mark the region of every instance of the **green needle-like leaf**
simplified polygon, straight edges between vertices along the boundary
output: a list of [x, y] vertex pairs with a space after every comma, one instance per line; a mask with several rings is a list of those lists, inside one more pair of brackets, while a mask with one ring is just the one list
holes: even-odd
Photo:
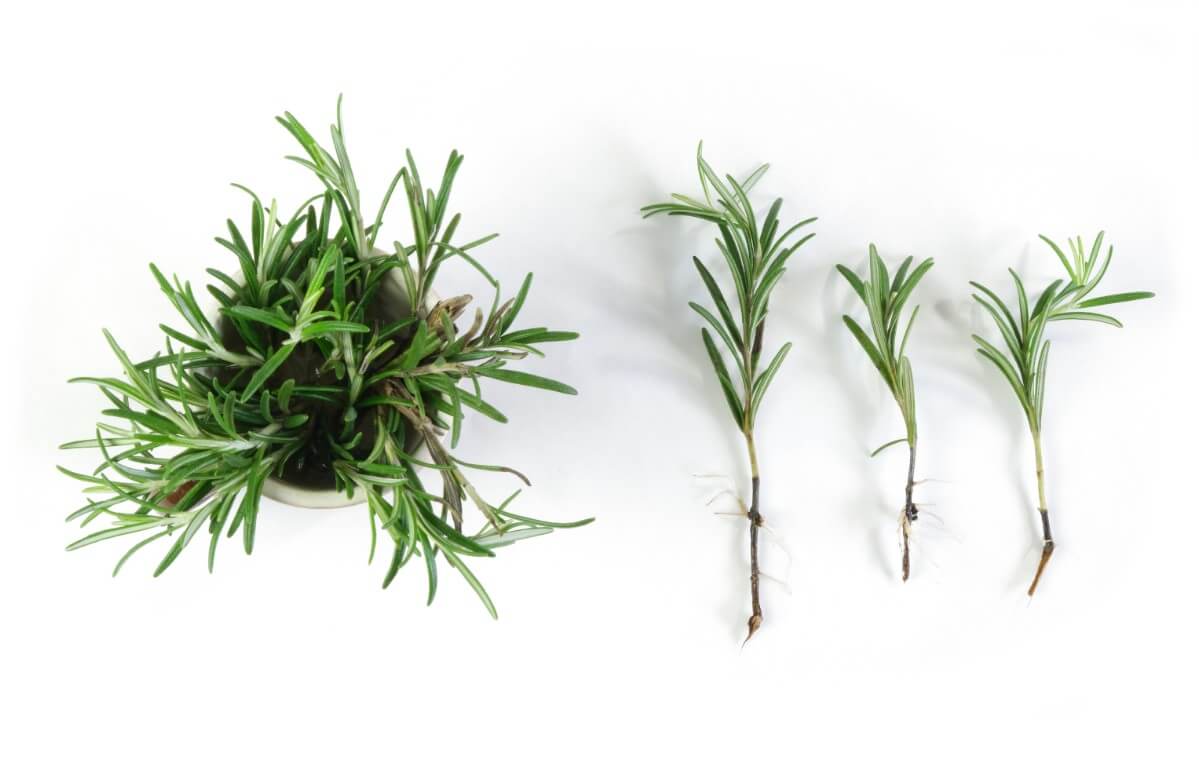
[[538, 388], [569, 395], [577, 395], [577, 390], [570, 386], [558, 381], [529, 373], [504, 369], [497, 369], [493, 370], [480, 370], [479, 375], [510, 383]]
[[902, 437], [883, 444], [869, 454], [871, 458], [875, 457], [880, 454], [883, 450], [901, 443], [907, 443], [907, 437]]
[[706, 351], [715, 370], [724, 395], [734, 419], [738, 425], [743, 425], [744, 421], [743, 411], [744, 409], [722, 357], [708, 331], [705, 327], [701, 332]]
[[1140, 291], [1142, 292], [1134, 292], [1120, 293], [1086, 299], [1076, 305], [1080, 308], [1087, 308], [1152, 298], [1156, 293]]

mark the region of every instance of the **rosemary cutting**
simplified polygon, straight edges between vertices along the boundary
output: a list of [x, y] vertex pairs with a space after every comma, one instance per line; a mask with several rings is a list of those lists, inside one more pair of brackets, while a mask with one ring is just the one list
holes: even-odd
[[1034, 445], [1039, 513], [1043, 537], [1042, 552], [1027, 595], [1034, 595], [1055, 548], [1046, 496], [1042, 443], [1044, 393], [1050, 341], [1044, 336], [1049, 322], [1070, 320], [1098, 322], [1118, 327], [1123, 325], [1112, 316], [1089, 310], [1094, 308], [1153, 297], [1153, 292], [1138, 291], [1090, 297], [1108, 269], [1114, 252], [1111, 246], [1103, 253], [1104, 232], [1100, 231], [1087, 251], [1081, 237], [1069, 240], [1070, 258], [1055, 242], [1044, 236], [1039, 236], [1055, 253], [1066, 270], [1067, 278], [1052, 281], [1031, 305], [1023, 282], [1017, 273], [1009, 268], [1016, 290], [1018, 306], [1015, 313], [991, 290], [977, 282], [970, 282], [981, 294], [972, 295], [992, 318], [1007, 348], [1007, 354], [978, 335], [972, 336], [979, 346], [978, 352], [995, 365], [1012, 387], [1026, 417]]
[[853, 318], [844, 314], [842, 319], [877, 369], [898, 405], [905, 428], [905, 436], [882, 445], [872, 453], [871, 457], [877, 456], [883, 449], [906, 442], [909, 452], [909, 460], [904, 503], [900, 518], [902, 538], [902, 580], [906, 583], [910, 574], [910, 556], [909, 543], [912, 525], [918, 518], [918, 508], [913, 502], [913, 494], [917, 441], [915, 394], [910, 361], [904, 352], [919, 306], [913, 309], [900, 336], [899, 329], [904, 305], [920, 280], [934, 266], [931, 258], [926, 259], [909, 272], [915, 258], [907, 256], [891, 278], [874, 244], [869, 244], [869, 275], [861, 278], [845, 265], [837, 265], [837, 269], [845, 278], [867, 309], [870, 333], [865, 332]]
[[[470, 481], [473, 471], [509, 472], [528, 484], [524, 476], [507, 466], [467, 462], [455, 453], [466, 409], [503, 423], [508, 419], [483, 396], [482, 382], [492, 380], [568, 394], [576, 391], [560, 382], [509, 367], [512, 362], [541, 353], [539, 345], [576, 339], [576, 333], [515, 325], [533, 281], [528, 274], [516, 294], [504, 301], [498, 281], [478, 262], [474, 252], [497, 234], [466, 242], [456, 240], [461, 215], [447, 217], [451, 188], [464, 157], [451, 151], [437, 188], [424, 188], [413, 154], [394, 176], [373, 217], [364, 209], [346, 149], [339, 100], [331, 150], [322, 146], [291, 113], [278, 118], [304, 153], [290, 158], [312, 172], [324, 188], [287, 217], [242, 186], [251, 199], [248, 231], [228, 221], [228, 236], [216, 240], [236, 256], [239, 272], [209, 269], [218, 313], [206, 315], [191, 285], [150, 266], [158, 285], [183, 318], [180, 326], [161, 325], [166, 351], [136, 362], [104, 331], [124, 377], [83, 377], [73, 381], [96, 385], [111, 404], [93, 436], [62, 447], [99, 449], [104, 461], [91, 472], [62, 471], [87, 485], [88, 502], [67, 518], [84, 526], [106, 514], [114, 524], [69, 544], [69, 550], [119, 537], [139, 538], [116, 563], [114, 575], [134, 553], [162, 538], [171, 542], [153, 574], [165, 572], [199, 532], [208, 532], [208, 569], [212, 570], [220, 536], [239, 534], [246, 554], [253, 550], [261, 497], [268, 480], [365, 495], [370, 527], [369, 561], [374, 558], [380, 531], [393, 548], [383, 587], [416, 556], [426, 568], [429, 604], [437, 592], [439, 557], [463, 575], [493, 617], [495, 605], [466, 562], [519, 540], [590, 522], [549, 522], [520, 515], [510, 509], [515, 493], [497, 504], [485, 499]], [[441, 266], [457, 258], [477, 270], [496, 293], [488, 311], [476, 308], [469, 324], [458, 325], [473, 299], [465, 294], [433, 302], [430, 293]], [[392, 194], [402, 190], [411, 226], [411, 237], [382, 249], [381, 230]], [[467, 501], [482, 515], [482, 525], [468, 535], [463, 528]], [[441, 480], [440, 494], [427, 489], [418, 471], [432, 469]], [[430, 460], [415, 455], [423, 444]]]
[[[776, 199], [760, 222], [748, 194], [769, 168], [762, 164], [740, 183], [732, 175], [718, 176], [704, 159], [701, 142], [697, 152], [697, 166], [703, 194], [702, 200], [674, 193], [670, 201], [646, 206], [641, 209], [644, 218], [660, 214], [694, 218], [715, 224], [720, 232], [715, 242], [730, 272], [736, 303], [735, 313], [720, 286], [702, 260], [693, 256], [694, 264], [710, 296], [714, 310], [693, 301], [688, 304], [702, 318], [701, 337], [732, 416], [745, 441], [751, 476], [751, 497], [749, 507], [744, 507], [749, 526], [751, 616], [748, 620], [747, 641], [762, 625], [758, 547], [759, 532], [765, 521], [760, 509], [761, 475], [755, 441], [755, 425], [762, 400], [792, 345], [785, 342], [763, 368], [761, 361], [770, 297], [786, 269], [787, 260], [815, 234], [798, 235], [800, 230], [817, 219], [811, 217], [782, 230], [779, 215], [783, 200]], [[730, 357], [737, 379], [730, 372], [725, 356]], [[723, 347], [716, 344], [712, 331]]]

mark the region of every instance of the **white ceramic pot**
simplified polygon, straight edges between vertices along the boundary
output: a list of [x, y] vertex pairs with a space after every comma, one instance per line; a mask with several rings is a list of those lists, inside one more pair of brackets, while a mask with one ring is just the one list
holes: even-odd
[[294, 485], [270, 476], [263, 485], [262, 492], [269, 499], [293, 506], [314, 509], [332, 509], [356, 505], [366, 501], [366, 494], [360, 487], [355, 489], [353, 497], [347, 497], [344, 492], [333, 489], [321, 490]]

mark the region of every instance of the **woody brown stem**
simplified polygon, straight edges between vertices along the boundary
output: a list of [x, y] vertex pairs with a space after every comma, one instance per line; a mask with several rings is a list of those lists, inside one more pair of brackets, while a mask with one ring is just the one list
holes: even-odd
[[758, 554], [758, 532], [763, 521], [759, 509], [759, 496], [760, 478], [755, 475], [752, 480], [752, 499], [749, 513], [750, 529], [751, 597], [752, 614], [748, 622], [748, 631], [746, 641], [757, 631], [761, 624], [763, 617], [759, 591], [760, 577]]
[[902, 579], [905, 583], [910, 577], [910, 555], [909, 540], [912, 523], [917, 519], [918, 509], [912, 498], [914, 483], [914, 477], [916, 453], [916, 444], [913, 439], [909, 444], [909, 463], [905, 493], [905, 504], [902, 516], [901, 527], [903, 538], [902, 565]]
[[[462, 499], [465, 494], [497, 530], [502, 530], [504, 526], [493, 507], [482, 498], [460, 469], [438, 435], [438, 428], [427, 418], [414, 409], [398, 403], [393, 406], [422, 437], [433, 461], [439, 468], [443, 483], [443, 501], [451, 516], [454, 528], [461, 533], [463, 524], [462, 511]], [[414, 400], [404, 386], [395, 379], [388, 379], [384, 384], [384, 393], [409, 401]], [[504, 467], [504, 471], [512, 472], [528, 484], [528, 480], [517, 471]]]

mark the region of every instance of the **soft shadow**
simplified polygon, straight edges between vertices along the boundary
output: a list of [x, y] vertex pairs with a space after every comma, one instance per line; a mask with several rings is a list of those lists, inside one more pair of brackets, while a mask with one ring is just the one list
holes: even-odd
[[[578, 262], [576, 281], [588, 291], [577, 296], [579, 310], [598, 324], [607, 319], [620, 319], [620, 326], [632, 336], [623, 346], [606, 346], [602, 356], [604, 375], [614, 389], [649, 380], [662, 385], [690, 407], [696, 422], [709, 421], [719, 429], [720, 447], [713, 448], [713, 468], [692, 471], [696, 473], [726, 473], [742, 498], [748, 498], [748, 465], [743, 441], [733, 422], [701, 340], [701, 319], [688, 305], [689, 300], [711, 305], [691, 260], [693, 253], [706, 263], [723, 287], [729, 284], [724, 262], [714, 259], [713, 226], [682, 218], [660, 216], [645, 221], [638, 211], [640, 205], [666, 200], [671, 192], [691, 189], [691, 177], [665, 181], [643, 172], [648, 161], [632, 144], [614, 138], [604, 152], [613, 170], [632, 170], [626, 177], [612, 182], [613, 199], [602, 203], [603, 208], [627, 207], [630, 200], [638, 203], [613, 219], [622, 225], [606, 233], [596, 234], [601, 242], [618, 244], [617, 252]], [[718, 601], [718, 609], [733, 619], [748, 618], [748, 545], [744, 520], [729, 518], [735, 526], [729, 539], [742, 581], [728, 581], [728, 593]], [[731, 500], [723, 499], [705, 507], [702, 501], [696, 506], [696, 517], [715, 520], [713, 512], [732, 508]], [[720, 469], [730, 459], [733, 465]], [[683, 488], [694, 492], [692, 484]]]

